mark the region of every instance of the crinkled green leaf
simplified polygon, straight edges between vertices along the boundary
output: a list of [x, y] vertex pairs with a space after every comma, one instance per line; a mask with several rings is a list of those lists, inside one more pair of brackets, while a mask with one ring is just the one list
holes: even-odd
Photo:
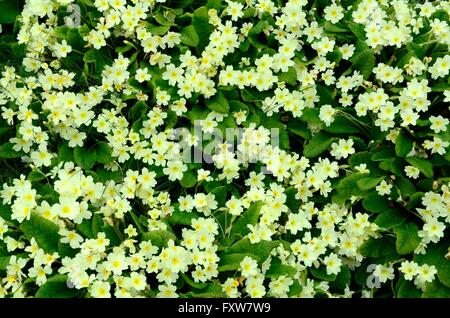
[[210, 109], [219, 113], [223, 114], [227, 114], [229, 113], [230, 107], [228, 101], [223, 94], [224, 93], [218, 92], [215, 96], [211, 98], [206, 100], [206, 106]]
[[409, 154], [413, 147], [413, 141], [403, 133], [401, 132], [400, 132], [397, 137], [395, 143], [395, 149], [397, 156], [401, 157], [405, 157]]
[[432, 178], [434, 174], [433, 171], [433, 166], [430, 161], [425, 159], [414, 157], [407, 157], [406, 160], [410, 164], [418, 169], [428, 178]]
[[414, 223], [407, 223], [394, 228], [396, 236], [396, 248], [397, 252], [401, 255], [405, 255], [413, 252], [420, 242], [420, 239], [418, 235], [419, 227]]
[[384, 177], [379, 177], [375, 178], [371, 177], [363, 177], [357, 181], [357, 185], [360, 190], [365, 191], [369, 190], [375, 187], [383, 180], [384, 180]]
[[260, 212], [263, 205], [263, 201], [258, 201], [253, 204], [244, 212], [238, 217], [236, 221], [231, 230], [230, 235], [234, 235], [235, 234], [239, 235], [244, 236], [250, 232], [250, 230], [247, 225], [254, 225], [257, 223], [260, 216]]
[[164, 247], [166, 246], [168, 241], [171, 240], [176, 240], [176, 236], [171, 232], [164, 230], [153, 230], [142, 234], [142, 240], [146, 241], [150, 240], [154, 245], [160, 247]]
[[23, 151], [15, 151], [13, 148], [13, 144], [10, 142], [6, 142], [6, 143], [0, 146], [0, 159], [11, 159], [23, 157], [24, 153]]
[[367, 194], [363, 200], [362, 204], [365, 209], [372, 212], [378, 213], [383, 211], [389, 208], [390, 207], [389, 202], [383, 195], [383, 197], [379, 195], [376, 191], [373, 191], [368, 194]]
[[42, 285], [37, 291], [35, 296], [38, 298], [71, 298], [83, 295], [83, 290], [79, 290], [74, 287], [69, 288], [69, 281], [67, 275], [60, 275], [58, 274], [48, 279], [47, 282]]
[[44, 218], [34, 213], [31, 213], [30, 219], [23, 222], [20, 226], [20, 228], [23, 232], [25, 236], [28, 240], [35, 239], [40, 248], [49, 253], [55, 253], [58, 249], [59, 233], [59, 228], [56, 224], [51, 221]]
[[95, 164], [97, 160], [96, 148], [88, 149], [76, 146], [73, 152], [73, 154], [75, 163], [81, 167], [86, 170], [88, 170], [92, 169]]
[[188, 46], [195, 47], [199, 44], [199, 36], [197, 33], [196, 28], [192, 25], [186, 27], [181, 30], [180, 35], [181, 43]]
[[387, 229], [391, 229], [399, 226], [404, 223], [407, 218], [407, 216], [398, 209], [387, 209], [379, 214], [374, 221], [374, 223], [378, 225], [379, 227]]
[[14, 23], [16, 19], [16, 18], [20, 13], [20, 8], [19, 1], [15, 0], [9, 0], [5, 1], [0, 1], [0, 23]]
[[313, 158], [318, 156], [328, 149], [331, 145], [335, 139], [335, 138], [328, 134], [329, 133], [320, 132], [311, 139], [305, 146], [303, 151], [303, 155], [308, 158]]

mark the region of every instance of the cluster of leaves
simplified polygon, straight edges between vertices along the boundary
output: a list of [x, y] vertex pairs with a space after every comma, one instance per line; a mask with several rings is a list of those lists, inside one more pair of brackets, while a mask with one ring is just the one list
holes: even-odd
[[[165, 128], [191, 127], [195, 121], [204, 119], [212, 112], [229, 116], [217, 125], [220, 130], [239, 127], [231, 114], [241, 111], [248, 112], [242, 127], [260, 126], [279, 129], [279, 145], [281, 149], [307, 158], [313, 162], [319, 158], [334, 158], [330, 153], [333, 144], [341, 139], [352, 140], [355, 150], [341, 167], [339, 176], [331, 180], [332, 193], [329, 197], [314, 195], [308, 199], [319, 207], [331, 202], [356, 212], [363, 211], [369, 215], [369, 220], [380, 228], [379, 237], [370, 237], [358, 250], [364, 258], [356, 269], [348, 264], [342, 266], [339, 274], [328, 274], [324, 266], [311, 267], [304, 273], [315, 280], [328, 282], [332, 293], [366, 289], [372, 264], [395, 264], [404, 260], [436, 266], [438, 277], [423, 290], [400, 276], [392, 284], [372, 291], [374, 297], [450, 297], [450, 262], [444, 258], [450, 243], [448, 225], [444, 237], [437, 243], [429, 243], [424, 254], [414, 253], [421, 242], [419, 235], [424, 220], [415, 212], [426, 192], [436, 192], [450, 182], [450, 152], [425, 157], [416, 149], [427, 139], [437, 135], [445, 142], [450, 142], [450, 128], [438, 134], [431, 131], [429, 119], [419, 119], [415, 127], [398, 127], [394, 142], [388, 139], [389, 131], [382, 131], [375, 123], [376, 117], [372, 112], [362, 117], [339, 103], [340, 89], [317, 80], [315, 87], [319, 99], [313, 107], [305, 108], [299, 117], [283, 110], [270, 115], [264, 108], [264, 100], [274, 94], [269, 91], [262, 92], [253, 87], [239, 88], [232, 85], [217, 86], [217, 93], [208, 98], [196, 92], [187, 101], [188, 111], [180, 116], [169, 108], [164, 123]], [[178, 91], [163, 78], [163, 69], [148, 62], [148, 55], [135, 43], [119, 35], [108, 39], [108, 45], [99, 49], [88, 46], [83, 38], [94, 28], [101, 13], [95, 9], [94, 1], [78, 0], [83, 24], [76, 28], [60, 25], [54, 31], [57, 41], [65, 40], [77, 54], [71, 54], [60, 61], [61, 67], [75, 73], [75, 86], [80, 91], [87, 91], [91, 86], [101, 85], [104, 68], [112, 64], [116, 55], [121, 54], [129, 59], [131, 74], [144, 67], [149, 70], [152, 79], [143, 84], [132, 78], [127, 83], [149, 97], [147, 101], [136, 101], [136, 95], [123, 96], [123, 112], [134, 132], [139, 133], [149, 112], [157, 102], [157, 90], [165, 90], [174, 98]], [[91, 132], [90, 126], [79, 129], [89, 135], [83, 146], [70, 147], [61, 137], [51, 136], [50, 144], [55, 155], [49, 168], [36, 169], [20, 159], [26, 153], [15, 151], [10, 140], [18, 132], [0, 118], [0, 175], [2, 183], [9, 183], [23, 173], [43, 199], [58, 203], [58, 195], [47, 178], [49, 171], [60, 163], [73, 162], [97, 182], [122, 182], [128, 169], [139, 170], [142, 163], [132, 158], [120, 164], [117, 171], [104, 168], [117, 163], [112, 148], [104, 137]], [[399, 48], [386, 46], [379, 52], [366, 44], [367, 37], [363, 26], [352, 21], [351, 13], [361, 1], [340, 1], [344, 8], [351, 7], [339, 23], [330, 23], [319, 15], [331, 1], [310, 1], [301, 9], [314, 15], [323, 27], [325, 34], [334, 38], [339, 43], [354, 43], [356, 52], [347, 61], [337, 47], [325, 57], [336, 64], [336, 73], [345, 76], [356, 71], [369, 83], [382, 86], [372, 73], [378, 62], [402, 69], [411, 57], [436, 59], [448, 55], [448, 46], [437, 42], [428, 43], [429, 24], [407, 44]], [[221, 230], [216, 242], [219, 260], [218, 279], [214, 282], [199, 283], [183, 273], [175, 284], [183, 297], [225, 297], [220, 283], [239, 272], [242, 261], [247, 257], [255, 259], [260, 267], [280, 245], [289, 251], [292, 242], [301, 236], [288, 233], [277, 234], [270, 240], [250, 243], [248, 225], [256, 226], [259, 222], [262, 202], [256, 201], [238, 217], [231, 216], [226, 209], [219, 209], [213, 215]], [[170, 31], [180, 34], [181, 44], [165, 52], [175, 61], [188, 50], [199, 57], [209, 42], [214, 27], [209, 23], [208, 10], [215, 9], [219, 12], [227, 5], [223, 0], [177, 0], [158, 5], [145, 22], [145, 26], [152, 35], [163, 36]], [[130, 223], [138, 229], [140, 242], [150, 240], [158, 248], [167, 247], [169, 241], [180, 241], [183, 229], [190, 226], [193, 220], [203, 217], [201, 213], [181, 211], [178, 203], [173, 204], [175, 210], [164, 220], [167, 230], [148, 230], [149, 221], [144, 206], [137, 201], [132, 210], [122, 218], [109, 223], [98, 213], [76, 225], [75, 230], [86, 239], [95, 239], [98, 233], [105, 233], [112, 246], [118, 246], [125, 240], [124, 231]], [[249, 165], [240, 178], [227, 185], [224, 180], [198, 181], [196, 171], [201, 168], [212, 168], [206, 164], [189, 163], [182, 179], [174, 182], [168, 181], [161, 167], [152, 167], [158, 181], [156, 191], [167, 191], [175, 203], [179, 194], [212, 193], [220, 208], [232, 197], [242, 197], [245, 192], [244, 182], [250, 172], [261, 168], [261, 163]], [[11, 217], [11, 207], [0, 203], [0, 217], [16, 228], [15, 239], [35, 240], [46, 253], [58, 253], [60, 257], [73, 257], [77, 252], [61, 242], [58, 225], [33, 212], [28, 220], [19, 223]], [[247, 8], [242, 16], [256, 21], [236, 51], [224, 58], [225, 65], [238, 65], [243, 57], [254, 60], [266, 54], [273, 55], [277, 52], [275, 35], [263, 31], [276, 23], [270, 14], [255, 14], [255, 8]], [[20, 62], [26, 55], [26, 45], [18, 43], [16, 39], [20, 26], [19, 16], [23, 3], [19, 1], [0, 1], [0, 23], [4, 25], [0, 41], [0, 66], [16, 66], [20, 75], [26, 77], [27, 73]], [[30, 277], [22, 283], [27, 293], [39, 297], [85, 297], [86, 291], [67, 287], [67, 275], [58, 274], [51, 277], [41, 286], [36, 286]], [[448, 105], [440, 95], [450, 89], [450, 79], [447, 77], [429, 82], [432, 91], [428, 97], [433, 102], [426, 114], [449, 117]], [[266, 278], [275, 279], [282, 276], [298, 279], [298, 269], [273, 257], [265, 274]], [[291, 66], [288, 71], [276, 74], [283, 87], [295, 90], [300, 87], [297, 70]], [[298, 211], [302, 203], [296, 196], [297, 190], [285, 183], [286, 204], [290, 211]], [[5, 274], [11, 257], [4, 242], [0, 242], [0, 278]], [[337, 110], [332, 123], [327, 126], [320, 117], [320, 107], [328, 104]], [[294, 58], [299, 64], [314, 59], [316, 52], [305, 45]], [[377, 186], [385, 180], [391, 180], [393, 186], [389, 196], [380, 195]], [[405, 174], [405, 166], [412, 166], [420, 170], [420, 178], [412, 179]], [[303, 288], [297, 280], [290, 287], [288, 296], [298, 295]], [[28, 106], [43, 118], [41, 104], [37, 102]], [[70, 13], [62, 7], [55, 17], [62, 21]], [[441, 9], [432, 16], [448, 21], [448, 14]], [[399, 86], [387, 85], [386, 91], [395, 95]], [[366, 165], [369, 173], [359, 172], [360, 165]], [[354, 96], [372, 87], [367, 83]], [[155, 291], [149, 290], [147, 296], [156, 296]], [[16, 257], [26, 257], [27, 253], [18, 253]], [[274, 1], [281, 7], [284, 1]], [[103, 109], [111, 107], [105, 103]]]

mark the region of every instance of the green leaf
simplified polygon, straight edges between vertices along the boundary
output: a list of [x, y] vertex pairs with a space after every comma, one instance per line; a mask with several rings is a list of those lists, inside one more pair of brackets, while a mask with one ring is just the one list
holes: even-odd
[[206, 118], [209, 112], [207, 109], [203, 109], [197, 106], [193, 106], [187, 113], [187, 116], [191, 122], [195, 122], [197, 120], [202, 120]]
[[168, 222], [172, 224], [186, 225], [189, 226], [192, 224], [192, 220], [197, 219], [201, 216], [193, 212], [188, 212], [174, 211], [170, 217], [168, 218]]
[[342, 23], [338, 23], [334, 24], [328, 21], [326, 21], [323, 27], [324, 29], [325, 30], [331, 33], [345, 33], [349, 32], [349, 30], [346, 26], [346, 25]]
[[223, 94], [219, 91], [215, 96], [211, 98], [206, 100], [206, 106], [210, 109], [219, 113], [224, 114], [228, 114], [230, 109], [230, 107], [228, 101]]
[[397, 293], [396, 297], [399, 298], [420, 298], [420, 297], [422, 293], [419, 289], [417, 289], [415, 285], [412, 281], [408, 281], [401, 277], [397, 285]]
[[198, 289], [204, 289], [208, 287], [208, 283], [203, 283], [199, 282], [199, 283], [196, 282], [187, 275], [183, 273], [181, 273], [181, 275], [184, 280], [187, 284], [193, 288]]
[[9, 264], [11, 256], [15, 256], [18, 258], [22, 258], [28, 260], [29, 260], [29, 258], [28, 253], [20, 253], [18, 254], [10, 255], [0, 256], [0, 271], [6, 271], [7, 267]]
[[331, 133], [342, 134], [350, 134], [361, 133], [361, 131], [359, 127], [354, 124], [355, 123], [350, 120], [345, 116], [337, 115], [331, 125], [327, 127], [325, 125], [324, 130]]
[[197, 179], [196, 174], [191, 170], [189, 170], [185, 172], [181, 180], [180, 179], [180, 184], [185, 188], [192, 188], [197, 183]]
[[0, 1], [0, 22], [1, 24], [5, 23], [14, 23], [16, 19], [16, 17], [20, 14], [20, 10], [19, 3], [17, 0], [9, 0], [5, 1]]
[[67, 257], [74, 258], [77, 253], [78, 253], [80, 249], [72, 249], [69, 244], [65, 244], [60, 242], [58, 244], [58, 253], [61, 258]]
[[228, 271], [235, 271], [240, 269], [240, 264], [245, 257], [250, 257], [254, 259], [258, 259], [258, 257], [254, 255], [246, 253], [234, 253], [232, 254], [224, 255], [220, 257], [218, 269], [219, 272]]
[[420, 158], [414, 157], [407, 157], [406, 160], [407, 162], [418, 169], [428, 178], [432, 178], [434, 174], [433, 171], [433, 167], [432, 163], [428, 160]]
[[394, 228], [396, 236], [396, 249], [399, 255], [405, 255], [413, 252], [420, 242], [420, 239], [418, 235], [419, 227], [414, 223], [407, 223]]
[[417, 192], [410, 196], [409, 201], [407, 205], [407, 209], [410, 210], [411, 210], [415, 207], [420, 203], [422, 198], [424, 195], [424, 193], [422, 192]]
[[32, 182], [37, 182], [45, 179], [45, 175], [39, 171], [33, 170], [28, 175], [27, 179]]
[[75, 28], [68, 28], [67, 32], [64, 38], [62, 39], [66, 39], [68, 44], [74, 48], [75, 49], [82, 49], [85, 44], [85, 42], [80, 34], [79, 30]]
[[73, 153], [75, 163], [79, 166], [86, 170], [88, 170], [92, 169], [97, 160], [97, 158], [96, 149], [86, 149], [76, 146]]
[[24, 221], [20, 226], [20, 228], [24, 234], [27, 240], [35, 239], [39, 247], [45, 251], [49, 253], [57, 252], [58, 248], [59, 234], [58, 235], [59, 228], [56, 224], [51, 221], [44, 218], [34, 213], [32, 213], [29, 220]]
[[123, 173], [121, 170], [115, 171], [110, 171], [105, 169], [101, 167], [97, 167], [95, 172], [98, 179], [98, 181], [105, 182], [112, 180], [118, 183], [122, 182], [123, 178]]
[[218, 181], [208, 181], [210, 182], [205, 182], [204, 187], [205, 191], [209, 193], [215, 189], [215, 188], [220, 187], [222, 183]]
[[263, 31], [267, 24], [267, 21], [263, 20], [259, 20], [257, 24], [252, 27], [249, 32], [249, 35], [256, 35], [262, 32], [264, 32]]
[[373, 191], [368, 194], [363, 200], [362, 204], [365, 209], [371, 212], [379, 213], [389, 208], [390, 207], [389, 202], [383, 195], [383, 197], [379, 196], [377, 192]]
[[397, 158], [389, 158], [391, 159], [386, 159], [380, 162], [379, 167], [383, 170], [390, 172], [395, 175], [400, 177], [403, 173], [403, 165], [401, 159]]
[[213, 284], [208, 284], [208, 287], [200, 292], [193, 292], [189, 293], [190, 296], [196, 298], [226, 298], [226, 294], [222, 291], [222, 289], [221, 285]]
[[357, 183], [361, 178], [365, 177], [365, 174], [359, 173], [354, 173], [348, 176], [347, 176], [340, 180], [336, 188], [336, 193], [333, 197], [333, 201], [338, 204], [342, 204], [353, 196], [364, 196], [365, 192], [358, 188]]
[[244, 110], [248, 111], [248, 106], [244, 103], [238, 100], [229, 100], [230, 109], [234, 112], [238, 112], [239, 111]]
[[320, 85], [316, 85], [317, 93], [320, 98], [318, 105], [322, 105], [329, 104], [334, 105], [335, 103], [335, 101], [333, 93], [331, 89], [331, 88], [324, 86]]
[[401, 194], [403, 198], [406, 198], [416, 193], [416, 189], [414, 185], [409, 179], [402, 177], [397, 176], [394, 182], [395, 186], [399, 189]]
[[109, 53], [107, 51], [104, 47], [100, 49], [91, 49], [85, 53], [83, 57], [83, 61], [88, 64], [91, 63], [95, 64], [95, 71], [98, 73], [102, 72], [104, 68], [110, 61], [107, 57]]
[[360, 190], [365, 191], [369, 190], [375, 187], [383, 180], [384, 180], [384, 177], [376, 177], [378, 178], [370, 177], [363, 177], [357, 181], [357, 185]]
[[271, 132], [273, 140], [277, 140], [279, 143], [280, 148], [283, 149], [288, 150], [290, 146], [290, 143], [288, 133], [287, 135], [285, 124], [281, 122], [280, 118], [277, 116], [267, 116], [261, 115], [261, 121], [262, 125], [266, 128], [271, 129]]
[[295, 85], [297, 82], [297, 72], [294, 67], [289, 67], [287, 72], [281, 73], [278, 74], [278, 80], [282, 82], [284, 82], [291, 85]]
[[364, 256], [368, 257], [377, 258], [395, 253], [395, 245], [393, 239], [390, 237], [382, 237], [377, 239], [374, 238], [370, 238], [361, 245], [359, 249], [360, 253]]
[[268, 22], [264, 20], [259, 20], [250, 30], [248, 34], [248, 38], [251, 44], [256, 47], [260, 49], [262, 49], [266, 48], [266, 45], [260, 42], [259, 38], [258, 40], [258, 35], [263, 32], [264, 28], [266, 27]]
[[388, 230], [399, 226], [404, 223], [407, 218], [400, 210], [396, 209], [388, 209], [379, 214], [374, 221], [374, 223], [378, 225], [380, 227]]
[[368, 148], [366, 142], [361, 137], [355, 136], [350, 136], [350, 139], [352, 139], [354, 143], [354, 147], [357, 151], [360, 150], [367, 150]]
[[368, 269], [368, 265], [370, 264], [364, 263], [356, 269], [354, 276], [354, 280], [357, 284], [361, 286], [366, 287], [368, 282], [369, 282], [369, 276], [373, 269], [372, 270]]
[[[133, 47], [131, 44], [128, 44], [124, 46], [118, 46], [115, 48], [115, 52], [120, 54], [124, 54], [134, 48]], [[150, 30], [150, 26], [147, 27], [147, 29], [151, 32], [149, 33], [155, 34]], [[163, 35], [164, 33], [162, 34], [157, 34], [159, 35]], [[170, 28], [169, 26], [168, 28]]]
[[43, 284], [38, 290], [35, 295], [36, 298], [73, 298], [81, 295], [84, 291], [68, 287], [68, 275], [60, 275], [58, 274], [53, 277], [49, 278], [46, 283]]
[[106, 224], [102, 223], [104, 224], [101, 229], [101, 232], [105, 233], [105, 237], [110, 241], [110, 246], [117, 246], [121, 244], [121, 240], [115, 228], [112, 226], [108, 224]]
[[322, 266], [318, 268], [311, 267], [309, 270], [312, 276], [321, 280], [330, 282], [335, 280], [337, 276], [338, 275], [334, 274], [328, 275], [326, 271], [326, 267]]
[[91, 220], [92, 220], [91, 229], [92, 235], [95, 237], [97, 237], [98, 233], [103, 231], [103, 227], [105, 226], [105, 223], [102, 216], [101, 215], [96, 213], [97, 214], [94, 214]]
[[197, 33], [196, 29], [193, 25], [189, 25], [181, 30], [180, 35], [181, 43], [185, 45], [193, 47], [197, 47], [199, 43], [199, 36]]
[[209, 41], [209, 37], [213, 30], [213, 26], [209, 23], [209, 19], [208, 10], [204, 5], [194, 11], [192, 18], [192, 25], [194, 26], [197, 33], [199, 37], [199, 42], [196, 47], [199, 52], [203, 51], [206, 46], [208, 45]]
[[305, 139], [311, 139], [311, 133], [307, 126], [304, 123], [297, 119], [290, 119], [287, 124], [287, 129], [291, 132]]
[[450, 288], [442, 284], [436, 279], [431, 283], [429, 283], [426, 285], [424, 293], [422, 295], [423, 298], [446, 298], [446, 299], [450, 298]]
[[280, 149], [287, 150], [291, 149], [290, 148], [290, 143], [289, 136], [285, 128], [283, 127], [284, 128], [268, 127], [271, 128], [276, 128], [271, 131], [271, 132], [273, 140], [278, 140]]
[[172, 110], [167, 110], [167, 117], [164, 122], [165, 123], [165, 127], [168, 129], [172, 128], [177, 124], [178, 118], [175, 112], [171, 111]]
[[371, 171], [371, 175], [377, 176], [383, 174], [384, 174], [384, 172], [380, 170], [377, 163], [372, 161], [371, 157], [373, 157], [371, 153], [367, 151], [361, 151], [363, 152], [358, 152], [350, 156], [348, 160], [348, 164], [349, 164], [351, 168], [355, 169], [358, 166], [362, 164], [366, 164], [367, 168]]
[[11, 130], [11, 128], [9, 127], [0, 127], [0, 136], [2, 136], [7, 133], [7, 132]]
[[295, 196], [297, 194], [297, 190], [293, 187], [291, 186], [285, 190], [286, 200], [286, 205], [290, 210], [292, 212], [296, 212], [298, 211], [301, 204], [301, 201], [296, 199]]
[[148, 105], [145, 102], [141, 101], [137, 101], [130, 110], [128, 114], [131, 121], [132, 122], [134, 122], [140, 119], [146, 115], [149, 109]]
[[432, 86], [432, 91], [435, 92], [443, 92], [449, 90], [450, 90], [450, 84], [446, 83], [439, 83]]
[[92, 220], [84, 219], [82, 223], [78, 224], [77, 224], [76, 228], [81, 234], [90, 239], [94, 238], [94, 236], [92, 232]]
[[194, 0], [178, 0], [174, 1], [168, 1], [168, 4], [172, 5], [169, 7], [178, 8], [184, 8], [190, 5]]
[[296, 275], [297, 271], [298, 270], [294, 267], [289, 265], [283, 264], [282, 264], [280, 260], [276, 258], [274, 258], [271, 263], [271, 265], [269, 269], [265, 274], [266, 277], [271, 278], [277, 278], [284, 275], [285, 276], [293, 277]]
[[41, 198], [51, 202], [54, 202], [59, 200], [59, 193], [55, 191], [53, 187], [49, 184], [43, 183], [35, 183], [34, 187], [41, 196]]
[[102, 164], [106, 164], [110, 163], [114, 160], [112, 156], [112, 150], [110, 146], [106, 143], [100, 142], [102, 143], [98, 143], [95, 149], [96, 151], [96, 161]]
[[394, 158], [396, 154], [395, 153], [392, 148], [393, 147], [379, 147], [373, 155], [372, 154], [371, 160], [376, 161], [382, 161], [386, 159]]
[[431, 191], [433, 190], [433, 186], [434, 180], [432, 179], [423, 179], [418, 182], [417, 183], [417, 188], [422, 191], [426, 192]]
[[237, 219], [231, 230], [230, 235], [234, 235], [235, 234], [239, 235], [243, 237], [251, 231], [246, 225], [254, 225], [259, 221], [260, 211], [263, 205], [263, 201], [258, 201], [253, 204], [243, 213]]
[[225, 186], [220, 186], [215, 188], [210, 191], [210, 194], [213, 194], [216, 201], [217, 201], [219, 206], [224, 206], [226, 201], [227, 191], [227, 187]]
[[58, 158], [60, 161], [61, 162], [72, 162], [74, 161], [73, 156], [73, 149], [68, 146], [68, 142], [65, 142], [59, 147], [58, 152]]
[[345, 290], [346, 287], [350, 285], [351, 279], [351, 273], [348, 267], [344, 265], [343, 264], [340, 271], [337, 275], [334, 281], [330, 282], [330, 287], [341, 291]]
[[13, 149], [13, 144], [10, 142], [6, 142], [6, 143], [0, 146], [0, 159], [11, 159], [18, 158], [22, 157], [25, 153], [22, 151], [18, 152]]
[[450, 261], [445, 257], [448, 252], [449, 244], [448, 239], [442, 239], [439, 243], [435, 243], [429, 244], [426, 250], [426, 254], [418, 254], [414, 255], [414, 261], [421, 265], [426, 264], [435, 266], [437, 270], [437, 276], [440, 282], [445, 286], [450, 287]]
[[148, 232], [142, 234], [142, 240], [146, 241], [151, 240], [152, 244], [159, 247], [163, 247], [167, 246], [167, 242], [170, 240], [176, 240], [176, 236], [171, 232], [164, 230], [156, 230]]
[[154, 19], [160, 24], [164, 26], [172, 26], [176, 25], [173, 21], [169, 21], [169, 19], [167, 19], [163, 13], [164, 12], [169, 12], [167, 11], [163, 11], [161, 10], [154, 14]]
[[[24, 44], [13, 43], [12, 45], [11, 43], [11, 50], [15, 57], [20, 59], [25, 57], [26, 53], [26, 45]], [[29, 108], [30, 107], [31, 109], [33, 104], [34, 104], [35, 106], [36, 102], [30, 104]], [[38, 103], [39, 105], [39, 102]]]
[[12, 221], [11, 217], [12, 211], [11, 207], [7, 205], [4, 205], [0, 199], [0, 217], [7, 221], [11, 222]]
[[328, 134], [329, 133], [320, 132], [312, 138], [305, 146], [303, 151], [303, 155], [308, 158], [313, 158], [318, 156], [328, 149], [331, 145], [335, 139], [335, 138]]
[[142, 223], [134, 211], [129, 211], [129, 214], [131, 218], [133, 225], [135, 225], [138, 229], [139, 233], [141, 233], [145, 232], [143, 226], [143, 224], [147, 225], [148, 223], [148, 222], [145, 218], [145, 222]]
[[[338, 65], [340, 61], [341, 61], [343, 56], [341, 52], [339, 50], [335, 49], [335, 50], [326, 54], [326, 58], [331, 62], [334, 62], [336, 66], [337, 65]], [[339, 35], [338, 36], [339, 38]]]
[[397, 156], [402, 157], [406, 157], [413, 147], [413, 143], [412, 140], [407, 137], [401, 132], [397, 135], [397, 137], [395, 143], [395, 149]]
[[0, 256], [0, 271], [6, 271], [7, 266], [9, 265], [10, 257], [12, 256]]
[[220, 10], [221, 6], [221, 4], [222, 0], [207, 0], [207, 2], [206, 6], [209, 10], [210, 9], [212, 8], [217, 10], [218, 11]]
[[320, 118], [319, 117], [319, 109], [317, 108], [307, 108], [303, 110], [303, 113], [300, 117], [301, 120], [304, 121], [313, 126], [322, 126], [322, 122]]
[[260, 265], [269, 257], [273, 249], [282, 244], [282, 241], [261, 241], [257, 243], [252, 244], [248, 238], [245, 238], [226, 248], [226, 250], [219, 255], [222, 260], [223, 255], [228, 255], [237, 253], [242, 254], [252, 254], [256, 256], [255, 260], [256, 259]]
[[364, 79], [368, 79], [372, 72], [376, 64], [376, 58], [374, 52], [369, 48], [365, 49], [359, 53], [354, 55], [350, 60], [353, 64], [354, 69], [359, 71], [363, 75]]
[[299, 279], [294, 279], [294, 281], [292, 285], [290, 285], [289, 290], [288, 297], [300, 297], [299, 294], [302, 290], [304, 288], [300, 284], [298, 280]]

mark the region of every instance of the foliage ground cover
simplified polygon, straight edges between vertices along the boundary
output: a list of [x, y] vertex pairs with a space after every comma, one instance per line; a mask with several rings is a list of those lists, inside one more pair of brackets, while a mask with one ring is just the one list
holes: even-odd
[[450, 1], [365, 0], [0, 0], [0, 297], [450, 297], [450, 141], [449, 118], [450, 86]]

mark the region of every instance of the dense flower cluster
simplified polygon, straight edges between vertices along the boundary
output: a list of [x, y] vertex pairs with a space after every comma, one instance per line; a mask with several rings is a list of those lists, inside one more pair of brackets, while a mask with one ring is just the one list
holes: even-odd
[[[180, 297], [374, 297], [378, 295], [450, 297], [450, 191], [449, 112], [450, 90], [450, 1], [365, 0], [357, 1], [257, 0], [27, 0], [14, 25], [3, 26], [0, 89], [0, 172], [2, 183], [0, 194], [0, 296], [22, 297]], [[226, 133], [227, 139], [211, 138]], [[230, 141], [228, 131], [237, 132]]]

